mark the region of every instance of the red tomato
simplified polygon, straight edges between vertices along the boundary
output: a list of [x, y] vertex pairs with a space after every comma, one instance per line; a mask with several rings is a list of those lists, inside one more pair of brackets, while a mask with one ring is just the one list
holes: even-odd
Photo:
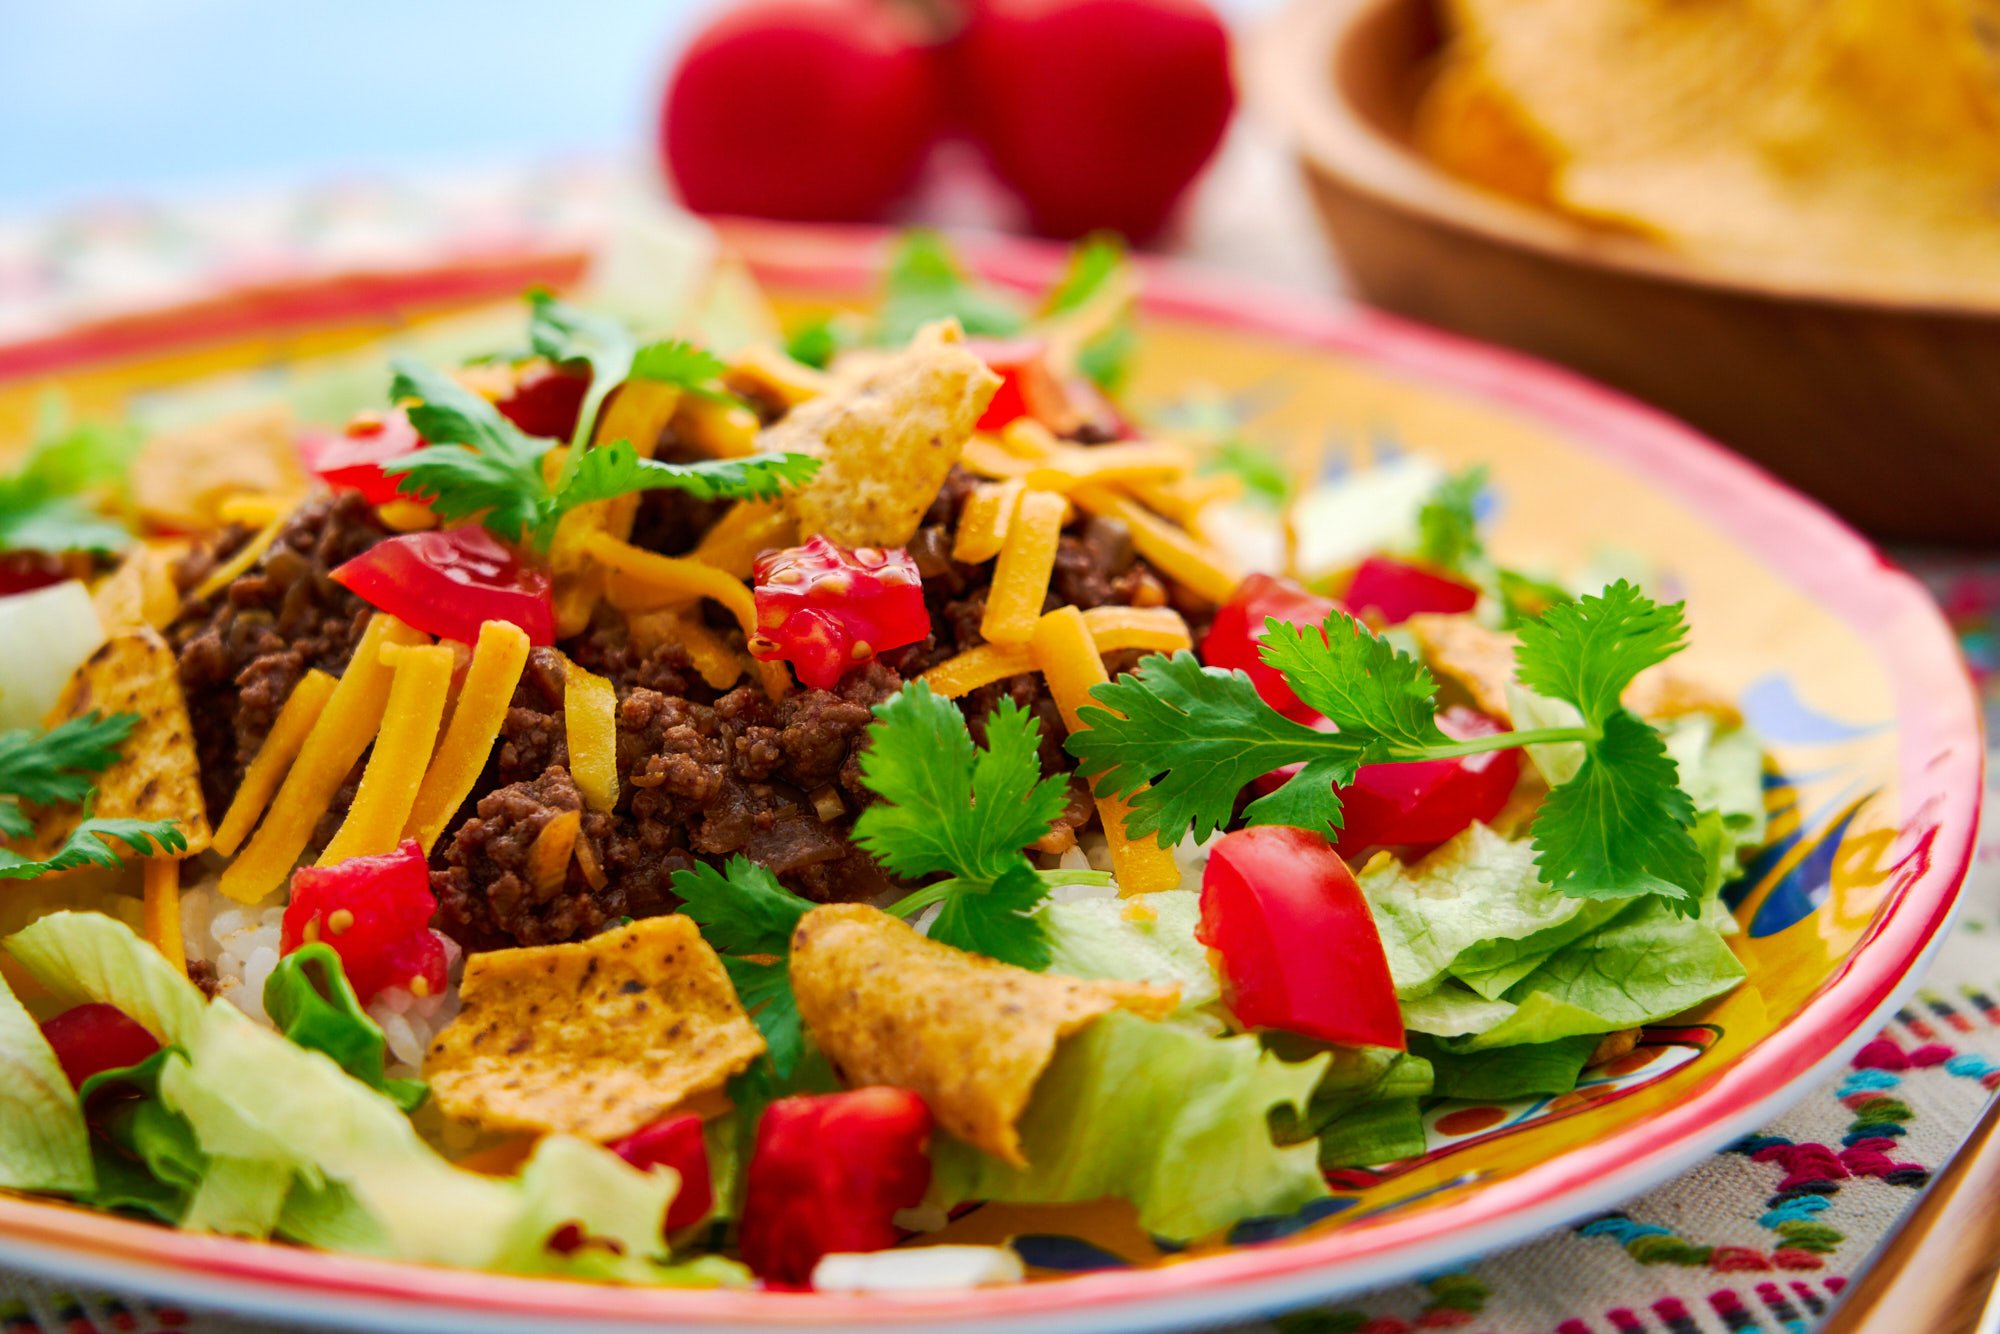
[[554, 622], [549, 579], [543, 571], [522, 562], [515, 552], [482, 527], [410, 533], [386, 539], [335, 569], [331, 577], [371, 604], [425, 633], [472, 644], [485, 620], [502, 620], [518, 625], [537, 646], [554, 643]]
[[1382, 625], [1394, 625], [1422, 613], [1458, 614], [1472, 611], [1480, 598], [1477, 589], [1459, 580], [1413, 564], [1375, 555], [1359, 565], [1342, 599], [1355, 615]]
[[680, 1176], [680, 1187], [670, 1206], [663, 1225], [668, 1232], [700, 1222], [713, 1208], [713, 1185], [700, 1116], [690, 1113], [667, 1116], [607, 1145], [610, 1150], [634, 1166], [646, 1171], [658, 1166], [672, 1167]]
[[1260, 573], [1246, 577], [1226, 604], [1219, 609], [1200, 647], [1200, 658], [1205, 665], [1245, 671], [1249, 675], [1261, 698], [1276, 710], [1301, 722], [1311, 722], [1320, 716], [1296, 696], [1279, 672], [1263, 663], [1257, 652], [1269, 617], [1301, 626], [1322, 624], [1338, 604], [1283, 578]]
[[1125, 437], [1129, 429], [1115, 407], [1087, 376], [1059, 376], [1046, 358], [1044, 345], [1038, 340], [1001, 341], [969, 338], [965, 345], [1003, 379], [1002, 383], [977, 424], [980, 430], [996, 431], [1020, 417], [1032, 417], [1061, 437], [1106, 440]]
[[1306, 830], [1284, 826], [1256, 826], [1226, 834], [1212, 846], [1203, 878], [1197, 938], [1218, 956], [1226, 1006], [1243, 1026], [1291, 1032], [1339, 1045], [1405, 1048], [1404, 1028], [1386, 957], [1368, 905], [1347, 865], [1323, 838]]
[[402, 986], [419, 995], [440, 994], [446, 982], [443, 942], [428, 926], [437, 906], [424, 853], [415, 840], [405, 840], [394, 853], [351, 858], [327, 867], [302, 867], [292, 875], [290, 902], [281, 921], [281, 954], [289, 954], [309, 942], [325, 943], [339, 956], [347, 979], [364, 1005], [387, 988]]
[[[1511, 749], [1467, 757], [1363, 766], [1352, 784], [1341, 788], [1343, 828], [1335, 850], [1351, 860], [1370, 847], [1390, 845], [1435, 845], [1452, 837], [1476, 821], [1491, 821], [1508, 801], [1519, 777], [1520, 750]], [[1446, 734], [1460, 740], [1510, 731], [1500, 720], [1468, 708], [1455, 706], [1440, 713], [1437, 723]]]
[[816, 536], [802, 546], [764, 554], [755, 563], [755, 600], [759, 633], [748, 646], [759, 661], [790, 661], [800, 681], [814, 689], [831, 689], [848, 669], [871, 659], [879, 652], [922, 640], [932, 631], [915, 562], [902, 549], [845, 548]]
[[71, 1084], [79, 1088], [93, 1075], [139, 1064], [159, 1050], [160, 1044], [152, 1034], [115, 1006], [103, 1003], [87, 1003], [62, 1012], [39, 1026]]
[[589, 376], [574, 374], [555, 366], [539, 365], [518, 374], [509, 393], [495, 401], [496, 409], [522, 431], [531, 436], [568, 440], [575, 432], [582, 403], [590, 384]]
[[667, 168], [685, 203], [696, 212], [739, 214], [800, 221], [855, 221], [877, 217], [913, 180], [942, 122], [942, 97], [932, 58], [916, 22], [918, 11], [883, 0], [750, 0], [726, 10], [692, 38], [672, 75], [662, 112], [660, 141]]
[[762, 1115], [748, 1168], [740, 1235], [741, 1257], [756, 1275], [774, 1284], [802, 1286], [809, 1282], [814, 1266], [825, 1254], [870, 1252], [887, 1248], [901, 1238], [893, 1214], [922, 1202], [932, 1170], [925, 1148], [932, 1128], [932, 1116], [919, 1094], [903, 1089], [877, 1086], [836, 1094], [789, 1097], [773, 1102]]
[[381, 465], [427, 445], [402, 409], [393, 409], [384, 413], [367, 413], [356, 416], [340, 434], [310, 432], [301, 436], [296, 447], [306, 468], [335, 489], [358, 490], [371, 504], [381, 504], [397, 498], [398, 478], [385, 474]]
[[61, 554], [36, 550], [11, 550], [0, 553], [0, 597], [31, 591], [87, 575], [88, 562], [74, 562]]
[[976, 7], [955, 51], [971, 130], [997, 173], [1023, 200], [1036, 229], [1068, 238], [1103, 228], [1140, 240], [1156, 232], [1219, 143], [1235, 105], [1227, 31], [1203, 0], [987, 0]]

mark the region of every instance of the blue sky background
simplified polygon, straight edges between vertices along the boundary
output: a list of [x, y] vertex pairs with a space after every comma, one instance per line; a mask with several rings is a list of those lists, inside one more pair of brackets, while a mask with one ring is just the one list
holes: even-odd
[[650, 153], [654, 106], [674, 49], [710, 0], [130, 0], [0, 0], [0, 210], [12, 213], [89, 200], [254, 182], [304, 180], [356, 172], [526, 158]]

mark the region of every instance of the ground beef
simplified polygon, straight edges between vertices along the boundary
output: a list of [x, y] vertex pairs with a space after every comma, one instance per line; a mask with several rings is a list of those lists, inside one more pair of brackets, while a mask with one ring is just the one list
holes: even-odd
[[[370, 506], [354, 493], [315, 498], [296, 512], [254, 568], [209, 599], [188, 599], [167, 632], [177, 654], [201, 766], [203, 787], [211, 818], [219, 818], [294, 685], [312, 667], [338, 675], [351, 657], [367, 608], [358, 598], [331, 580], [328, 572], [388, 535]], [[214, 545], [192, 554], [177, 573], [183, 589], [194, 587], [214, 564], [240, 548], [249, 535], [241, 528], [226, 530]]]

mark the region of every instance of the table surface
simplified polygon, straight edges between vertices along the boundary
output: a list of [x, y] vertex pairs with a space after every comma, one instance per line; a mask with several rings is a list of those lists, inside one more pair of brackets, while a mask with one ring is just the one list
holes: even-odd
[[[1250, 1328], [1294, 1334], [1399, 1334], [1424, 1328], [1501, 1334], [1614, 1334], [1808, 1330], [1953, 1148], [2000, 1081], [2000, 968], [1991, 944], [2000, 930], [2000, 829], [1988, 827], [1966, 893], [1966, 909], [1918, 998], [1836, 1078], [1807, 1094], [1789, 1115], [1630, 1205], [1443, 1274]], [[475, 220], [489, 228], [497, 208], [515, 208], [545, 237], [587, 237], [601, 222], [606, 200], [632, 188], [635, 174], [618, 167], [567, 162], [541, 167], [396, 179], [157, 204], [97, 206], [0, 223], [0, 341], [79, 318], [206, 291], [240, 267], [246, 244], [273, 260], [327, 263], [421, 255]], [[1298, 181], [1276, 147], [1243, 123], [1170, 243], [1174, 253], [1291, 287], [1338, 291], [1338, 272], [1323, 250]], [[26, 1276], [0, 1273], [0, 1331], [193, 1330], [232, 1334], [252, 1327], [220, 1315], [153, 1308], [136, 1296], [57, 1291]], [[1990, 736], [2000, 721], [2000, 556], [1901, 554], [1937, 591], [1986, 690]], [[914, 206], [925, 220], [991, 221], [992, 201], [957, 189], [937, 192]]]

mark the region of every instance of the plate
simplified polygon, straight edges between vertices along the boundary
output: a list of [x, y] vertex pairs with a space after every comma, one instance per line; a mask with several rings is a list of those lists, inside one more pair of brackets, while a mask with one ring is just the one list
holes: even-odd
[[[19, 1198], [0, 1199], [0, 1262], [209, 1306], [383, 1330], [778, 1329], [1122, 1330], [1215, 1324], [1432, 1271], [1623, 1201], [1754, 1129], [1841, 1062], [1906, 997], [1948, 922], [1970, 856], [1983, 763], [1973, 692], [1946, 626], [1920, 587], [1827, 513], [1685, 427], [1559, 371], [1361, 309], [1271, 292], [1164, 263], [1144, 268], [1144, 340], [1131, 393], [1142, 408], [1208, 384], [1246, 406], [1255, 438], [1321, 441], [1332, 468], [1361, 452], [1411, 448], [1451, 465], [1487, 461], [1499, 500], [1492, 541], [1514, 563], [1572, 568], [1611, 556], [1657, 568], [1656, 584], [1689, 604], [1689, 672], [1735, 692], [1773, 751], [1766, 783], [1774, 841], [1729, 895], [1750, 980], [1733, 994], [1647, 1034], [1639, 1047], [1566, 1097], [1511, 1105], [1450, 1104], [1430, 1114], [1426, 1155], [1386, 1169], [1338, 1173], [1334, 1195], [1299, 1216], [1240, 1224], [1223, 1243], [1166, 1253], [1111, 1208], [980, 1208], [951, 1225], [952, 1240], [1015, 1239], [1042, 1281], [1007, 1289], [890, 1297], [623, 1289], [450, 1271], [185, 1234]], [[276, 376], [293, 357], [360, 345], [432, 315], [578, 272], [570, 253], [481, 267], [302, 281], [0, 350], [0, 426], [21, 421], [51, 380], [91, 412], [188, 380], [245, 369]], [[887, 248], [883, 234], [743, 226], [729, 236], [787, 315], [865, 302]], [[974, 267], [1001, 284], [1039, 288], [1059, 271], [1059, 253], [1023, 242], [969, 247]]]

